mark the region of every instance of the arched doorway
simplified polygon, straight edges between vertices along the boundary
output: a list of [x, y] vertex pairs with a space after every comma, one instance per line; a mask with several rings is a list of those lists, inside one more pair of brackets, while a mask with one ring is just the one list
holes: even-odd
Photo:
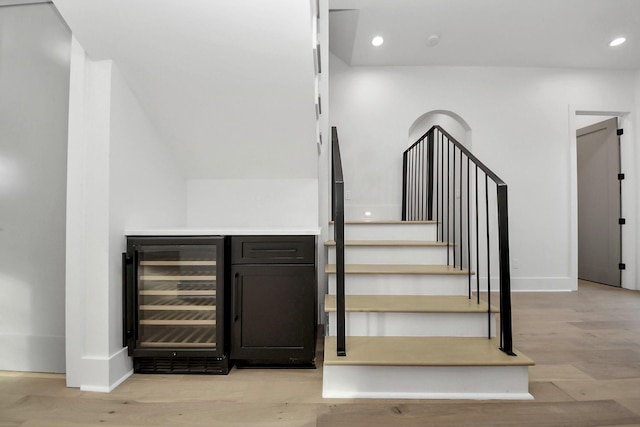
[[459, 115], [451, 111], [445, 110], [432, 110], [418, 117], [411, 125], [408, 131], [409, 145], [414, 143], [434, 125], [439, 125], [467, 148], [471, 150], [471, 129], [467, 122]]

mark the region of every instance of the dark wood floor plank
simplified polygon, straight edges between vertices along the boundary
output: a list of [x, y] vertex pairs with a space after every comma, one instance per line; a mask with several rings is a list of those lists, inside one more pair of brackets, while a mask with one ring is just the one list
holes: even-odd
[[621, 425], [640, 422], [637, 416], [615, 401], [591, 401], [585, 402], [521, 403], [468, 402], [452, 404], [411, 403], [373, 407], [367, 404], [339, 405], [333, 406], [318, 417], [318, 426], [426, 426], [455, 427], [467, 426], [482, 427], [486, 426], [553, 427], [567, 426], [594, 427], [608, 423]]

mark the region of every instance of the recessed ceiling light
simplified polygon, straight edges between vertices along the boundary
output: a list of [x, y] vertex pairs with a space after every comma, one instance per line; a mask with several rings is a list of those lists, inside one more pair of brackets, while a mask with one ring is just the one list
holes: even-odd
[[371, 42], [372, 45], [377, 47], [382, 45], [384, 42], [384, 41], [383, 37], [379, 36], [374, 36]]
[[626, 40], [626, 38], [622, 37], [620, 37], [613, 40], [609, 43], [609, 46], [614, 47], [623, 44]]

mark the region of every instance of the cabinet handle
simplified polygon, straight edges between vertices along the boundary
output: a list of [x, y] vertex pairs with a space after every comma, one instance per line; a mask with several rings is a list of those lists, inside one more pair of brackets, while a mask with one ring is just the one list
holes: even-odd
[[260, 249], [249, 249], [252, 254], [258, 253], [259, 254], [263, 252], [270, 253], [293, 253], [297, 252], [297, 248], [275, 248], [271, 249], [267, 248], [264, 248]]
[[232, 293], [233, 297], [233, 312], [234, 310], [233, 316], [234, 322], [238, 321], [240, 317], [241, 307], [241, 289], [239, 281], [239, 273], [235, 273], [234, 278], [234, 288]]
[[129, 346], [129, 339], [132, 337], [134, 328], [133, 324], [135, 316], [132, 298], [133, 294], [132, 290], [136, 284], [132, 282], [133, 276], [132, 271], [134, 266], [132, 257], [126, 253], [122, 253], [122, 279], [123, 287], [122, 291], [123, 303], [123, 347]]

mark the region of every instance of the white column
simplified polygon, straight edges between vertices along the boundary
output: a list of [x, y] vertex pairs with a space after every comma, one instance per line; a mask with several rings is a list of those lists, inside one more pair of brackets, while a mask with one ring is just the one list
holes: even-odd
[[[110, 226], [109, 185], [111, 90], [112, 61], [91, 61], [75, 38], [72, 45], [70, 93], [68, 160], [67, 207], [66, 352], [67, 385], [93, 391], [109, 391], [130, 374], [130, 361], [128, 367], [120, 351], [112, 356], [109, 346], [110, 323], [114, 323], [110, 317], [109, 278], [109, 234]], [[117, 370], [125, 372], [112, 372], [111, 362], [117, 359]]]

